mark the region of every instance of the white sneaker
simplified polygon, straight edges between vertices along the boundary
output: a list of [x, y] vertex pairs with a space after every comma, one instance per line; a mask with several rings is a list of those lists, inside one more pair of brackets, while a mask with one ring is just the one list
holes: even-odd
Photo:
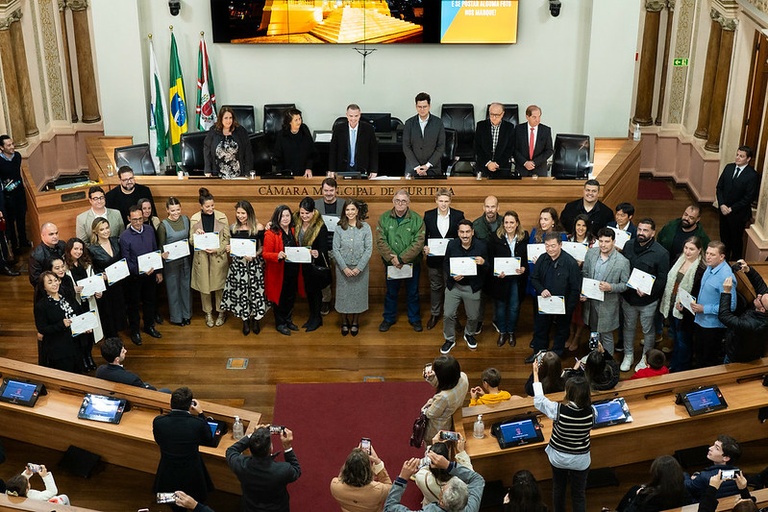
[[645, 354], [644, 354], [640, 361], [637, 364], [634, 369], [635, 371], [636, 372], [640, 370], [648, 367]]
[[633, 357], [631, 353], [627, 353], [624, 357], [620, 367], [620, 370], [623, 372], [629, 371], [631, 368], [633, 361]]

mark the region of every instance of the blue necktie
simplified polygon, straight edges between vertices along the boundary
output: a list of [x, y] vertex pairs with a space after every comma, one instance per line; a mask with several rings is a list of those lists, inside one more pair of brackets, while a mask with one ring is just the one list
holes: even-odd
[[356, 129], [350, 129], [350, 162], [349, 164], [351, 168], [355, 168], [355, 160], [356, 138]]

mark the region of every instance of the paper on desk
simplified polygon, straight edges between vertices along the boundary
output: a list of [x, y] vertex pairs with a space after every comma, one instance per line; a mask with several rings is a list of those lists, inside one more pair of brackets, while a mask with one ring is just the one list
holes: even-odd
[[647, 295], [651, 294], [652, 288], [656, 278], [653, 276], [639, 269], [633, 269], [629, 279], [627, 285], [632, 288], [640, 291]]
[[339, 217], [332, 215], [322, 215], [322, 218], [326, 227], [329, 232], [335, 232], [336, 227], [340, 219]]
[[146, 253], [138, 256], [137, 259], [139, 271], [140, 274], [144, 274], [151, 269], [158, 270], [163, 268], [163, 260], [162, 262], [161, 252], [159, 250]]
[[230, 238], [230, 254], [234, 256], [243, 257], [247, 256], [254, 257], [256, 256], [256, 240], [236, 238]]
[[696, 303], [696, 298], [694, 297], [688, 292], [682, 288], [678, 287], [678, 299], [682, 306], [690, 312], [695, 315], [696, 314], [692, 309], [691, 303]]
[[623, 249], [627, 241], [631, 240], [631, 236], [629, 232], [619, 229], [615, 227], [610, 227], [615, 233], [615, 246], [619, 249]]
[[97, 328], [98, 317], [95, 311], [89, 311], [79, 315], [75, 316], [70, 319], [72, 323], [70, 327], [71, 328], [72, 336], [76, 336], [85, 332]]
[[563, 296], [551, 296], [546, 298], [538, 295], [538, 312], [544, 314], [550, 314], [565, 315], [565, 302]]
[[284, 250], [286, 254], [286, 261], [293, 263], [311, 263], [312, 260], [310, 250], [308, 247], [285, 247]]
[[582, 283], [582, 287], [581, 294], [588, 298], [600, 301], [604, 301], [604, 292], [598, 288], [601, 281], [593, 279], [584, 277]]
[[163, 245], [163, 251], [169, 253], [168, 257], [166, 261], [173, 261], [190, 255], [190, 251], [188, 239], [184, 239], [179, 241]]
[[529, 262], [534, 263], [540, 256], [546, 252], [544, 244], [540, 243], [541, 244], [531, 244], [527, 245], [527, 249], [528, 259]]
[[393, 280], [400, 279], [407, 279], [413, 277], [413, 264], [409, 263], [407, 264], [403, 264], [401, 268], [398, 269], [396, 266], [391, 265], [387, 267], [387, 279]]
[[428, 256], [444, 256], [447, 246], [448, 242], [452, 240], [451, 238], [427, 238], [427, 245], [429, 248], [429, 252]]
[[194, 238], [194, 251], [206, 250], [210, 249], [213, 250], [218, 250], [220, 247], [219, 235], [218, 232], [209, 232], [201, 234], [196, 234]]
[[517, 271], [520, 267], [521, 259], [518, 257], [494, 257], [494, 276], [499, 276], [502, 272], [506, 276], [517, 275]]
[[111, 285], [129, 276], [130, 274], [125, 258], [123, 258], [116, 262], [105, 269], [105, 272], [107, 276], [108, 284]]
[[79, 295], [83, 298], [88, 298], [98, 293], [104, 292], [107, 289], [102, 274], [97, 274], [78, 281], [76, 282], [77, 286], [83, 287]]
[[477, 276], [477, 265], [474, 257], [451, 257], [449, 262], [450, 272], [450, 276]]

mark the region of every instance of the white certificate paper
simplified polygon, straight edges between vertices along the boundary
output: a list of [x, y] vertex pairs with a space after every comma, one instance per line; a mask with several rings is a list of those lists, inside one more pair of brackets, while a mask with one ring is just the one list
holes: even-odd
[[543, 243], [539, 244], [530, 244], [527, 246], [528, 262], [534, 263], [540, 256], [546, 252], [545, 247]]
[[83, 298], [89, 298], [97, 293], [104, 292], [106, 289], [105, 283], [102, 274], [97, 274], [81, 280], [77, 282], [77, 286], [82, 286], [83, 288], [79, 295]]
[[626, 243], [626, 242], [630, 240], [631, 236], [629, 232], [619, 229], [615, 227], [610, 227], [615, 233], [615, 246], [619, 249], [623, 249]]
[[404, 264], [399, 269], [393, 265], [387, 266], [387, 279], [395, 280], [396, 279], [407, 279], [413, 277], [413, 264], [409, 263], [408, 264]]
[[689, 292], [681, 288], [678, 288], [678, 299], [682, 306], [690, 312], [695, 315], [696, 314], [692, 309], [691, 304], [696, 302], [696, 298], [692, 296]]
[[538, 312], [544, 314], [550, 314], [565, 315], [565, 302], [563, 296], [552, 296], [545, 298], [541, 296], [538, 296]]
[[72, 323], [70, 327], [73, 336], [76, 336], [85, 332], [97, 328], [98, 317], [95, 311], [89, 311], [79, 315], [75, 316], [70, 319]]
[[449, 263], [451, 276], [477, 276], [477, 265], [473, 257], [451, 257]]
[[254, 257], [256, 256], [256, 240], [249, 239], [231, 238], [230, 241], [230, 251], [231, 255], [236, 256], [243, 257], [247, 256]]
[[656, 278], [653, 276], [639, 269], [633, 269], [627, 284], [631, 288], [638, 290], [646, 294], [651, 294], [653, 285]]
[[340, 219], [339, 217], [332, 215], [322, 215], [322, 218], [326, 227], [329, 232], [335, 232], [336, 227]]
[[151, 269], [154, 270], [163, 269], [163, 264], [161, 254], [159, 250], [147, 253], [146, 253], [137, 257], [138, 266], [140, 274], [144, 274]]
[[599, 285], [600, 281], [593, 279], [584, 277], [582, 283], [582, 287], [581, 294], [588, 298], [600, 301], [604, 301], [604, 292], [599, 289]]
[[520, 257], [494, 257], [494, 276], [498, 276], [503, 272], [505, 276], [512, 275], [517, 275], [517, 271], [520, 267], [521, 261]]
[[167, 261], [173, 261], [190, 255], [190, 251], [188, 239], [184, 239], [170, 244], [165, 244], [163, 247], [163, 252], [167, 252], [169, 253]]
[[566, 252], [572, 256], [578, 261], [584, 261], [588, 247], [582, 243], [574, 242], [562, 242], [562, 249]]
[[429, 252], [428, 256], [444, 256], [448, 243], [453, 239], [449, 238], [429, 238], [426, 245], [429, 247]]
[[130, 274], [125, 257], [106, 268], [105, 272], [107, 276], [108, 284], [111, 285], [129, 276]]
[[210, 232], [199, 235], [195, 235], [194, 240], [194, 248], [196, 251], [209, 249], [214, 250], [218, 250], [220, 247], [219, 237], [218, 232]]
[[284, 250], [287, 256], [286, 261], [294, 263], [311, 263], [312, 259], [311, 256], [310, 249], [306, 247], [285, 247]]

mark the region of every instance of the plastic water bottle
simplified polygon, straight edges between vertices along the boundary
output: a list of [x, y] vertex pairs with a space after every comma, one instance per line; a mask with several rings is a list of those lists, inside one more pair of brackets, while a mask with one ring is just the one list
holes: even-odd
[[484, 438], [485, 434], [484, 433], [484, 423], [482, 419], [482, 414], [479, 414], [475, 423], [474, 424], [473, 433], [473, 437], [478, 438]]
[[244, 437], [244, 428], [243, 424], [240, 419], [239, 416], [235, 416], [235, 420], [233, 426], [233, 437], [235, 440], [239, 440]]
[[633, 135], [633, 140], [636, 141], [640, 141], [641, 139], [641, 133], [639, 123], [636, 123]]

